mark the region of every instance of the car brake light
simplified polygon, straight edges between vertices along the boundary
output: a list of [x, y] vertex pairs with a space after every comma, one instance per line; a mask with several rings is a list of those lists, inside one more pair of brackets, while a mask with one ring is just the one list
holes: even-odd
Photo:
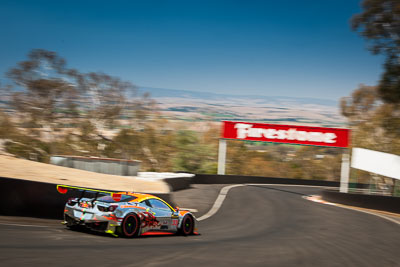
[[117, 205], [110, 205], [108, 209], [109, 212], [111, 212], [115, 211], [118, 207]]

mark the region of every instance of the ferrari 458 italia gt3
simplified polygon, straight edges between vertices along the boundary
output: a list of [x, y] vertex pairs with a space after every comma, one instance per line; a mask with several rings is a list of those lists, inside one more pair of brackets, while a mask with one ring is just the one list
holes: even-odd
[[[196, 219], [194, 215], [186, 210], [175, 209], [169, 204], [160, 198], [149, 194], [126, 192], [112, 192], [62, 185], [58, 185], [57, 190], [64, 195], [69, 190], [76, 190], [81, 192], [81, 196], [68, 199], [64, 211], [64, 223], [68, 227], [72, 229], [76, 227], [83, 226], [95, 231], [100, 231], [117, 236], [133, 237], [147, 235], [162, 235], [175, 234], [190, 235], [196, 233], [195, 225]], [[92, 198], [84, 197], [88, 193], [95, 194]]]

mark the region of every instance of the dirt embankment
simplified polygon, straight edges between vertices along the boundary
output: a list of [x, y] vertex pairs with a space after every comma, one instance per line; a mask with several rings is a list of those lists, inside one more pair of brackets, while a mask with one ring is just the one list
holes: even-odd
[[14, 178], [19, 179], [58, 184], [63, 184], [75, 186], [95, 188], [108, 190], [125, 191], [145, 192], [150, 193], [169, 193], [169, 186], [164, 182], [159, 180], [157, 181], [148, 181], [134, 177], [120, 176], [97, 173], [76, 169], [58, 166], [26, 160], [4, 155], [0, 155], [0, 177]]

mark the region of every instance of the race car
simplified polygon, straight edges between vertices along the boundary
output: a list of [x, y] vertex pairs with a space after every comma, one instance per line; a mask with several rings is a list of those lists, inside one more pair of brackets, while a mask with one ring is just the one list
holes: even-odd
[[[149, 194], [126, 192], [113, 192], [62, 185], [57, 185], [57, 189], [59, 193], [65, 194], [70, 190], [81, 191], [81, 197], [69, 198], [65, 206], [64, 213], [64, 223], [67, 227], [72, 229], [84, 226], [92, 230], [103, 232], [116, 236], [132, 237], [150, 235], [168, 235], [177, 234], [186, 235], [197, 234], [195, 227], [196, 219], [194, 215], [187, 210], [174, 209], [172, 206], [160, 198]], [[94, 198], [88, 198], [84, 196], [88, 193], [94, 194]]]

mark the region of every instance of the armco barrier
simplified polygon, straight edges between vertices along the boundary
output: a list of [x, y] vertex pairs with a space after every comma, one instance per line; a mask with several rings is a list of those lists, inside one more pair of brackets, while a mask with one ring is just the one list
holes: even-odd
[[261, 177], [255, 176], [249, 176], [227, 175], [214, 175], [200, 174], [196, 174], [192, 181], [193, 184], [240, 184], [244, 183], [271, 184], [284, 184], [307, 185], [323, 186], [332, 187], [339, 187], [339, 182], [334, 181], [312, 180], [284, 178]]
[[375, 195], [360, 194], [350, 193], [341, 193], [335, 190], [324, 190], [322, 194], [323, 199], [329, 202], [337, 203], [347, 205], [360, 207], [364, 208], [381, 210], [391, 212], [400, 213], [400, 197], [396, 197]]
[[[0, 177], [0, 215], [17, 216], [35, 217], [59, 219], [63, 219], [63, 212], [66, 201], [71, 197], [79, 197], [80, 193], [76, 191], [69, 191], [65, 194], [60, 194], [56, 189], [56, 184], [47, 183], [25, 180]], [[169, 194], [153, 194], [162, 198], [168, 202], [174, 205]]]

